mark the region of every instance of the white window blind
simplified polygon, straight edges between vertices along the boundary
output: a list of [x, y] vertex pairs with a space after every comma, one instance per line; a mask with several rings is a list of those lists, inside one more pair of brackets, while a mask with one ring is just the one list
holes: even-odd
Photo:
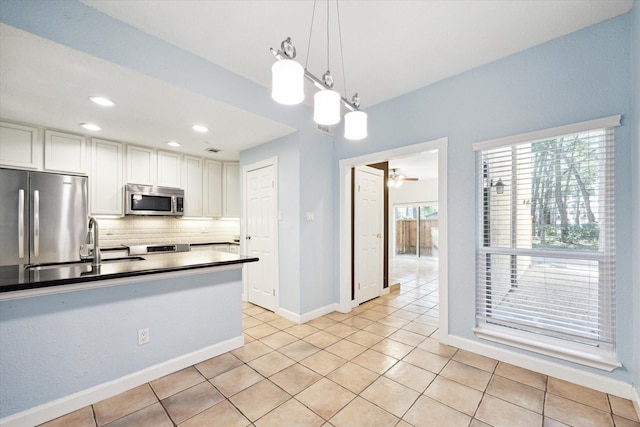
[[476, 144], [479, 191], [479, 244], [477, 252], [477, 288], [476, 311], [478, 324], [502, 328], [500, 333], [529, 334], [533, 340], [547, 338], [573, 346], [579, 345], [588, 349], [614, 348], [615, 337], [614, 146], [614, 128], [621, 117], [616, 117], [533, 133], [528, 141], [526, 135]]

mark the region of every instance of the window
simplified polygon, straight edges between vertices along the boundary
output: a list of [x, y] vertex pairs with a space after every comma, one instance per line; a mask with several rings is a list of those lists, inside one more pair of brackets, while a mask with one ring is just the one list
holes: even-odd
[[421, 257], [438, 257], [438, 207], [436, 203], [431, 204], [409, 205], [398, 205], [394, 206], [394, 231], [395, 235], [394, 246], [394, 255], [411, 255]]
[[608, 370], [620, 366], [615, 357], [614, 133], [613, 128], [619, 124], [619, 116], [513, 137], [474, 144], [478, 159], [479, 207], [479, 243], [477, 251], [477, 267], [476, 332], [479, 336]]

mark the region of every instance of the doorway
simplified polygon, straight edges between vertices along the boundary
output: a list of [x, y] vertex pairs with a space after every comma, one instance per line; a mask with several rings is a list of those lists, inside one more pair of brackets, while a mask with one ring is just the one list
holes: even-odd
[[358, 304], [380, 296], [383, 288], [383, 265], [385, 248], [383, 244], [384, 223], [384, 171], [379, 169], [366, 166], [355, 167], [354, 198], [354, 299]]
[[244, 176], [245, 224], [245, 235], [243, 252], [250, 256], [259, 257], [259, 262], [246, 264], [245, 285], [245, 292], [248, 301], [274, 312], [278, 307], [277, 300], [278, 290], [278, 240], [277, 217], [277, 160], [276, 158], [246, 166], [243, 171]]
[[446, 137], [436, 140], [365, 155], [353, 158], [340, 160], [340, 196], [339, 200], [340, 222], [340, 231], [339, 235], [340, 247], [339, 267], [340, 271], [340, 285], [338, 310], [345, 313], [350, 311], [354, 303], [351, 297], [351, 283], [352, 269], [351, 265], [352, 229], [351, 219], [352, 215], [352, 182], [351, 171], [353, 167], [419, 154], [431, 150], [437, 150], [439, 178], [438, 183], [438, 260], [438, 283], [440, 308], [439, 313], [439, 331], [441, 337], [446, 337], [448, 333], [448, 309], [447, 302], [448, 293], [447, 237], [447, 149], [448, 141]]

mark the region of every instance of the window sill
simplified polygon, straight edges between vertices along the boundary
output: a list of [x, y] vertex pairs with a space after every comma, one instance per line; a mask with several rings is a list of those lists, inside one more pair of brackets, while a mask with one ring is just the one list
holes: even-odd
[[531, 334], [514, 331], [503, 331], [501, 327], [494, 327], [487, 325], [480, 325], [472, 330], [478, 338], [487, 340], [541, 354], [595, 368], [610, 372], [622, 366], [618, 361], [613, 351], [598, 349], [591, 350], [576, 348], [580, 346], [568, 346], [566, 342], [549, 338], [533, 336]]

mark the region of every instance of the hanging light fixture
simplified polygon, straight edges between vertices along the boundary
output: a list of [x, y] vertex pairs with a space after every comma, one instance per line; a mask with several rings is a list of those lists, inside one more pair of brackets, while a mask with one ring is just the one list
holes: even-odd
[[[314, 96], [314, 121], [321, 125], [332, 125], [337, 124], [340, 120], [340, 103], [341, 97], [339, 93], [333, 90], [329, 89], [316, 92]], [[323, 76], [323, 81], [329, 88], [333, 87], [333, 79], [329, 70]]]
[[[345, 138], [352, 140], [359, 140], [365, 138], [367, 135], [367, 114], [361, 111], [356, 110], [350, 112], [345, 115]], [[357, 108], [361, 104], [357, 92], [352, 98], [352, 102]]]
[[[313, 118], [316, 123], [329, 126], [337, 124], [341, 119], [341, 104], [351, 111], [345, 115], [344, 134], [345, 138], [352, 140], [364, 139], [367, 135], [367, 114], [359, 110], [360, 101], [357, 93], [350, 102], [333, 89], [333, 78], [329, 69], [329, 0], [327, 0], [327, 71], [320, 80], [295, 61], [296, 51], [290, 37], [281, 42], [281, 50], [270, 49], [275, 58], [279, 60], [272, 67], [272, 98], [277, 102], [287, 105], [293, 105], [299, 103], [304, 99], [303, 84], [304, 76], [320, 90], [314, 94], [314, 113]], [[340, 28], [339, 8], [336, 0], [336, 6], [338, 21], [338, 29], [340, 36], [340, 53], [342, 59], [342, 44]], [[315, 1], [309, 40], [310, 43], [315, 13]], [[344, 60], [343, 65], [343, 79], [344, 77]]]
[[301, 103], [304, 99], [304, 70], [301, 64], [293, 60], [296, 54], [295, 48], [291, 42], [289, 37], [281, 43], [281, 51], [288, 59], [283, 59], [273, 64], [272, 69], [272, 97], [276, 102], [286, 105], [295, 105]]

